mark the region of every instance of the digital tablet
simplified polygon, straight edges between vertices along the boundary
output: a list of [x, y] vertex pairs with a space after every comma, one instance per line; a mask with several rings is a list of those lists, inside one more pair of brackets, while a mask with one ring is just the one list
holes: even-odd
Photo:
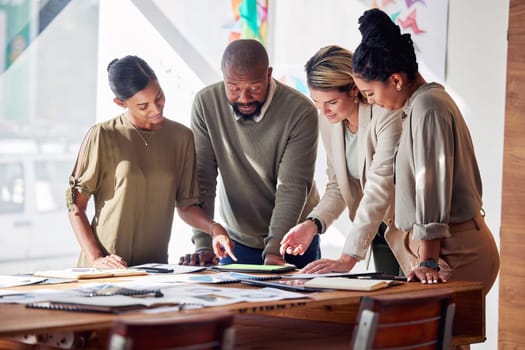
[[302, 279], [280, 279], [278, 280], [263, 281], [261, 280], [241, 280], [241, 283], [251, 285], [262, 287], [270, 287], [275, 288], [292, 291], [303, 292], [313, 292], [330, 291], [334, 291], [334, 289], [321, 288], [307, 287], [303, 284], [308, 280]]

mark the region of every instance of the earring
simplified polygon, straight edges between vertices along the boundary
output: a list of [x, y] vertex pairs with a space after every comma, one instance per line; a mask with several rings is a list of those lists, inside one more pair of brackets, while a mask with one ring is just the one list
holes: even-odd
[[396, 89], [397, 91], [401, 91], [401, 85], [397, 84], [399, 85], [396, 85]]
[[353, 99], [354, 104], [358, 104], [360, 102], [358, 97], [356, 94]]

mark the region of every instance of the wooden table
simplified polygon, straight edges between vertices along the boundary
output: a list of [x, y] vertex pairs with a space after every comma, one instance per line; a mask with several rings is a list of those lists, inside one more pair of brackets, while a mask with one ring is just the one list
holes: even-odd
[[[485, 299], [481, 283], [471, 282], [448, 282], [443, 284], [429, 285], [414, 282], [388, 288], [373, 292], [360, 292], [342, 291], [307, 294], [303, 299], [292, 299], [269, 302], [240, 303], [223, 306], [150, 315], [136, 312], [118, 315], [30, 309], [21, 304], [0, 304], [0, 338], [37, 334], [45, 334], [59, 332], [95, 331], [105, 335], [116, 318], [184, 316], [189, 313], [204, 313], [216, 310], [232, 310], [236, 315], [236, 341], [238, 349], [250, 349], [250, 344], [257, 344], [256, 349], [270, 349], [278, 344], [288, 344], [292, 339], [302, 340], [302, 349], [315, 347], [315, 332], [325, 349], [337, 349], [336, 344], [349, 343], [362, 295], [377, 295], [440, 288], [447, 288], [452, 291], [456, 309], [453, 327], [453, 341], [454, 345], [477, 343], [485, 341]], [[59, 285], [57, 288], [77, 287], [78, 284]], [[232, 283], [231, 287], [255, 288]], [[334, 343], [332, 348], [327, 341], [331, 337]], [[35, 286], [36, 289], [50, 286]], [[97, 281], [117, 281], [113, 279]], [[231, 285], [220, 285], [226, 287]]]

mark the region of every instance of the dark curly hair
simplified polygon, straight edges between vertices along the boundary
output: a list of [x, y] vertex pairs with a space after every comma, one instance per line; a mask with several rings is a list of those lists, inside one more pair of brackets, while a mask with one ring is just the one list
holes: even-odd
[[362, 39], [353, 56], [353, 73], [368, 81], [374, 80], [385, 81], [394, 73], [402, 72], [406, 73], [409, 80], [414, 80], [418, 72], [418, 64], [416, 58], [414, 47], [410, 34], [401, 34], [399, 26], [394, 23], [387, 14], [378, 9], [366, 10], [359, 20], [359, 30], [362, 35]]
[[115, 96], [123, 102], [134, 95], [139, 91], [143, 90], [151, 80], [157, 80], [157, 77], [151, 67], [142, 59], [136, 56], [129, 55], [122, 58], [113, 60], [109, 63], [107, 68], [108, 74], [109, 85]]

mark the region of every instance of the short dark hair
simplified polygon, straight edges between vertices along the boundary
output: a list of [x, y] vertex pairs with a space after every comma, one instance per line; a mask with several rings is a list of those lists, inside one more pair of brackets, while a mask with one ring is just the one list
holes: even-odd
[[416, 58], [414, 47], [410, 34], [401, 34], [399, 26], [394, 23], [387, 14], [378, 9], [366, 10], [359, 20], [359, 30], [362, 35], [362, 39], [353, 56], [353, 72], [359, 76], [366, 80], [374, 80], [385, 81], [394, 73], [402, 72], [406, 73], [409, 80], [414, 80], [418, 72], [418, 64]]
[[223, 54], [221, 64], [221, 70], [224, 72], [231, 68], [234, 68], [242, 73], [259, 67], [262, 65], [269, 66], [269, 60], [267, 52], [264, 46], [256, 40], [252, 39], [237, 39], [239, 40], [232, 41], [226, 48]]
[[113, 60], [109, 63], [107, 68], [109, 84], [111, 89], [116, 97], [122, 101], [126, 100], [134, 95], [139, 91], [144, 89], [151, 80], [157, 80], [157, 77], [151, 67], [142, 59], [136, 56], [129, 55], [122, 58]]

